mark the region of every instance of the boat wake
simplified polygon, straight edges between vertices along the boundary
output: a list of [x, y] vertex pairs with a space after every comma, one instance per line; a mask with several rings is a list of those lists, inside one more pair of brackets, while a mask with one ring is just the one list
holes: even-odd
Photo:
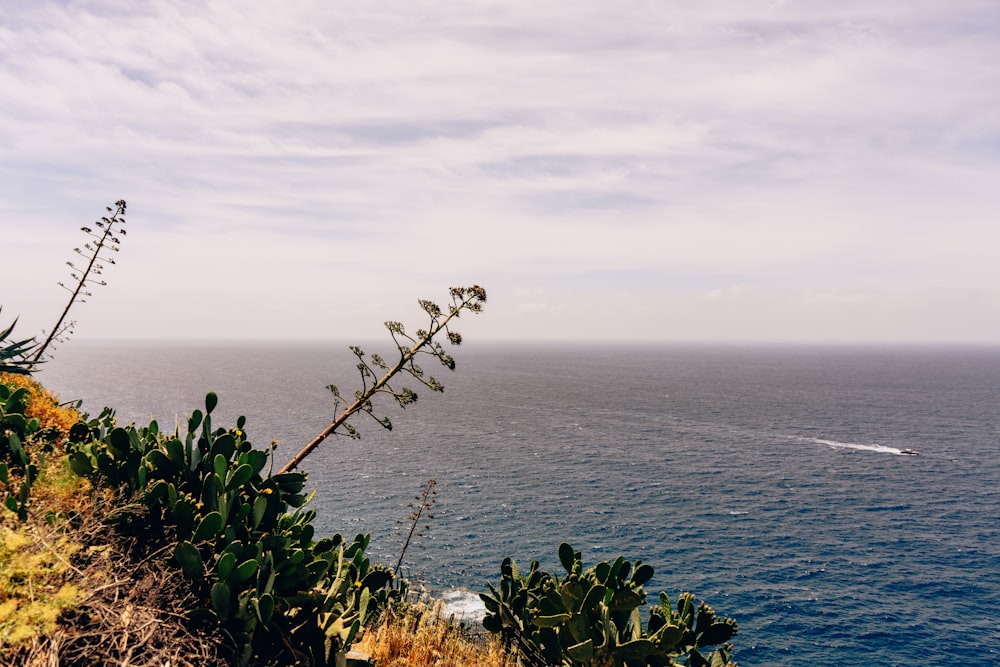
[[832, 448], [841, 449], [848, 449], [869, 451], [886, 454], [903, 456], [910, 455], [917, 455], [920, 453], [911, 449], [902, 449], [874, 443], [870, 444], [840, 442], [831, 440], [815, 438], [802, 438], [805, 441], [826, 445]]

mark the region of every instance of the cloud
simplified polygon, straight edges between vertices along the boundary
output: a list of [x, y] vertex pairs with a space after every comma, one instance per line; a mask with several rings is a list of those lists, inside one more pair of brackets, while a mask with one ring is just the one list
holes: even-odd
[[[650, 284], [691, 304], [721, 285], [742, 284], [766, 294], [909, 293], [931, 313], [944, 307], [933, 290], [962, 290], [968, 307], [1000, 284], [991, 249], [997, 247], [995, 176], [1000, 145], [997, 15], [992, 2], [843, 3], [536, 2], [528, 4], [424, 2], [211, 4], [180, 1], [140, 4], [105, 1], [80, 4], [12, 2], [0, 20], [0, 192], [5, 268], [37, 276], [28, 289], [4, 295], [5, 305], [39, 323], [50, 310], [62, 255], [75, 244], [74, 231], [119, 197], [129, 200], [132, 231], [107, 291], [95, 295], [80, 335], [192, 336], [185, 315], [200, 321], [198, 336], [287, 336], [304, 330], [361, 327], [342, 314], [378, 302], [392, 308], [459, 281], [491, 282], [500, 296], [535, 285], [558, 291], [558, 318], [534, 333], [563, 334], [572, 304], [585, 304], [597, 288], [588, 275], [614, 276], [618, 291], [647, 297]], [[782, 335], [791, 315], [761, 313], [760, 331]], [[170, 317], [147, 320], [130, 316], [144, 301]], [[496, 326], [496, 336], [518, 336], [514, 322]], [[980, 337], [970, 310], [968, 337]]]

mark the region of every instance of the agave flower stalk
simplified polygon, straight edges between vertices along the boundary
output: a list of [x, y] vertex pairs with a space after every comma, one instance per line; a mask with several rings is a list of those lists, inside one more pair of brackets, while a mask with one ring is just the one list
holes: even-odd
[[406, 553], [414, 537], [421, 537], [425, 534], [421, 531], [429, 529], [429, 524], [419, 525], [422, 518], [426, 521], [434, 518], [432, 512], [436, 499], [436, 478], [427, 481], [420, 495], [414, 497], [418, 504], [414, 505], [412, 500], [408, 505], [413, 511], [406, 517], [410, 522], [409, 531], [403, 543], [400, 554], [393, 572], [394, 578], [398, 576]]
[[112, 217], [103, 217], [94, 223], [96, 230], [89, 227], [81, 227], [82, 231], [94, 240], [84, 244], [83, 249], [78, 247], [73, 250], [88, 262], [84, 268], [76, 266], [72, 261], [66, 262], [71, 270], [71, 277], [75, 282], [75, 287], [71, 288], [61, 282], [57, 283], [72, 294], [55, 325], [45, 340], [38, 348], [31, 361], [32, 365], [40, 363], [45, 352], [54, 341], [61, 340], [64, 335], [72, 331], [73, 322], [64, 323], [71, 308], [76, 301], [85, 302], [84, 297], [93, 296], [89, 289], [92, 285], [101, 286], [108, 284], [100, 278], [105, 267], [101, 262], [115, 264], [113, 254], [118, 252], [121, 241], [119, 237], [127, 235], [124, 227], [125, 221], [126, 201], [120, 200], [115, 203], [115, 208], [105, 207]]
[[[392, 366], [375, 353], [366, 361], [364, 351], [354, 345], [350, 348], [360, 361], [357, 366], [362, 378], [363, 388], [355, 393], [355, 400], [349, 405], [334, 384], [327, 387], [335, 396], [335, 412], [342, 402], [348, 405], [332, 423], [295, 455], [279, 472], [283, 474], [294, 469], [324, 440], [342, 426], [349, 437], [358, 437], [356, 429], [346, 421], [357, 413], [366, 413], [387, 429], [391, 430], [392, 424], [388, 417], [375, 417], [372, 400], [378, 394], [390, 394], [402, 408], [417, 401], [417, 394], [409, 388], [395, 389], [389, 383], [398, 374], [404, 371], [432, 391], [441, 392], [444, 388], [440, 382], [426, 373], [415, 361], [421, 352], [435, 358], [450, 370], [455, 370], [455, 361], [434, 338], [443, 332], [451, 344], [459, 345], [463, 339], [459, 333], [449, 329], [449, 322], [465, 310], [475, 313], [481, 312], [486, 299], [486, 292], [482, 287], [450, 288], [452, 303], [447, 312], [431, 301], [419, 300], [419, 305], [430, 318], [428, 330], [418, 329], [414, 336], [409, 336], [400, 322], [386, 322], [385, 326], [389, 330], [400, 356]], [[373, 366], [385, 372], [378, 380]]]

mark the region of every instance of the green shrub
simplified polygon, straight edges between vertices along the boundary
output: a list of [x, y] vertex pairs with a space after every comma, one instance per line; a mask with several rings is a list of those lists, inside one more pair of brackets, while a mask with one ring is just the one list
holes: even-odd
[[27, 358], [38, 348], [34, 339], [28, 339], [17, 341], [10, 340], [17, 322], [16, 318], [7, 328], [0, 330], [0, 373], [31, 374], [33, 363]]
[[503, 637], [509, 646], [515, 647], [528, 664], [577, 666], [656, 667], [686, 665], [693, 667], [722, 667], [728, 664], [732, 648], [726, 644], [704, 657], [699, 649], [724, 643], [737, 633], [736, 621], [719, 617], [704, 602], [695, 607], [693, 594], [680, 594], [675, 613], [666, 594], [659, 594], [660, 605], [650, 607], [647, 625], [643, 629], [640, 608], [647, 601], [643, 585], [653, 577], [653, 567], [640, 561], [633, 563], [620, 557], [613, 561], [602, 561], [584, 571], [580, 553], [564, 542], [559, 548], [559, 559], [567, 574], [562, 580], [539, 569], [539, 561], [533, 561], [526, 576], [521, 574], [515, 562], [507, 557], [501, 564], [500, 590], [489, 584], [490, 594], [481, 595], [488, 612], [483, 623], [486, 629]]
[[27, 415], [30, 396], [30, 387], [0, 382], [0, 499], [4, 508], [16, 514], [21, 521], [26, 520], [30, 502], [30, 489], [40, 473], [36, 454], [53, 451], [56, 441], [63, 436], [57, 428], [43, 427], [37, 417]]
[[122, 530], [137, 532], [145, 544], [164, 542], [160, 547], [191, 582], [193, 594], [203, 603], [189, 614], [192, 621], [220, 629], [234, 644], [239, 665], [334, 664], [370, 617], [406, 595], [406, 586], [389, 586], [395, 575], [389, 567], [371, 564], [365, 553], [370, 537], [358, 534], [351, 543], [339, 535], [314, 541], [314, 510], [304, 509], [311, 496], [303, 493], [307, 475], [294, 469], [326, 438], [342, 428], [352, 437], [358, 433], [347, 421], [358, 413], [369, 415], [385, 428], [392, 428], [389, 418], [375, 416], [373, 401], [379, 394], [389, 394], [403, 407], [416, 401], [416, 392], [391, 385], [397, 375], [410, 376], [432, 391], [442, 391], [444, 386], [415, 362], [424, 353], [453, 371], [456, 362], [435, 339], [440, 333], [456, 346], [462, 337], [448, 325], [464, 311], [479, 313], [487, 296], [481, 287], [450, 288], [451, 305], [445, 309], [423, 299], [418, 303], [428, 318], [427, 327], [410, 336], [399, 322], [386, 322], [400, 356], [392, 363], [354, 347], [363, 386], [349, 403], [331, 386], [336, 400], [346, 403], [340, 415], [277, 473], [272, 473], [270, 452], [255, 449], [247, 439], [242, 416], [231, 429], [212, 429], [211, 416], [218, 399], [214, 393], [207, 394], [204, 412], [196, 410], [187, 421], [187, 432], [162, 433], [155, 421], [144, 427], [118, 427], [110, 409], [71, 428], [67, 450], [69, 467], [97, 487], [116, 493], [116, 508], [108, 519]]
[[270, 474], [270, 453], [254, 448], [244, 432], [245, 418], [238, 418], [235, 428], [213, 430], [210, 416], [218, 400], [212, 392], [206, 396], [205, 413], [197, 409], [187, 421], [187, 432], [161, 433], [155, 420], [145, 427], [117, 427], [111, 410], [72, 429], [68, 446], [70, 467], [97, 486], [112, 489], [118, 494], [118, 528], [140, 532], [146, 539], [162, 539], [172, 562], [185, 574], [202, 605], [190, 611], [191, 622], [221, 629], [235, 644], [239, 665], [335, 664], [337, 655], [345, 652], [365, 621], [377, 610], [372, 598], [388, 602], [386, 587], [393, 577], [389, 568], [372, 565], [365, 554], [369, 538], [358, 534], [351, 543], [339, 535], [314, 541], [314, 511], [305, 508], [311, 496], [303, 493], [307, 475], [300, 472]]

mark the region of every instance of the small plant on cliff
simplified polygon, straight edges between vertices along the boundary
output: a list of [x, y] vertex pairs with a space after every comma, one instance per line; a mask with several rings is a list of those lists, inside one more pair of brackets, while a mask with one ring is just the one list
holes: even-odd
[[[49, 400], [46, 408], [42, 407], [44, 396], [39, 385], [30, 381], [24, 383], [22, 375], [0, 375], [0, 502], [4, 508], [16, 514], [19, 520], [26, 521], [30, 504], [31, 489], [39, 474], [39, 457], [52, 452], [66, 433], [48, 422], [58, 413], [66, 416], [71, 413], [54, 405], [54, 401]], [[40, 413], [47, 408], [52, 414]]]
[[[653, 567], [640, 561], [633, 563], [620, 557], [613, 561], [604, 561], [584, 570], [580, 553], [564, 542], [559, 548], [559, 559], [567, 574], [561, 579], [541, 570], [537, 561], [532, 562], [527, 574], [522, 575], [516, 563], [509, 557], [502, 562], [500, 589], [489, 584], [490, 594], [480, 595], [488, 611], [483, 623], [486, 629], [499, 635], [522, 654], [522, 662], [532, 666], [563, 665], [569, 667], [727, 667], [733, 647], [726, 644], [738, 631], [734, 619], [716, 617], [715, 611], [703, 603], [695, 606], [693, 594], [683, 593], [679, 596], [675, 613], [666, 594], [660, 593], [659, 604], [650, 608], [647, 625], [643, 628], [640, 607], [647, 601], [643, 585], [653, 577]], [[720, 644], [715, 652], [703, 655], [701, 649]]]
[[21, 340], [12, 340], [13, 331], [17, 322], [16, 318], [10, 325], [0, 331], [0, 373], [30, 374], [33, 366], [32, 360], [28, 359], [37, 347], [37, 343], [32, 338]]
[[[80, 548], [73, 535], [58, 529], [57, 513], [68, 506], [59, 506], [67, 487], [58, 478], [62, 469], [58, 450], [69, 428], [79, 417], [73, 408], [59, 405], [57, 399], [26, 374], [0, 373], [0, 505], [0, 604], [0, 647], [30, 643], [56, 629], [60, 613], [78, 603], [82, 595], [73, 578], [73, 567], [69, 561]], [[39, 487], [51, 511], [42, 515], [34, 511]]]
[[389, 615], [376, 627], [366, 633], [357, 646], [362, 653], [370, 655], [372, 664], [382, 667], [518, 667], [518, 657], [507, 651], [498, 638], [469, 632], [467, 627], [455, 624], [452, 618], [444, 616], [442, 602], [438, 601], [431, 606], [420, 601], [396, 614]]

